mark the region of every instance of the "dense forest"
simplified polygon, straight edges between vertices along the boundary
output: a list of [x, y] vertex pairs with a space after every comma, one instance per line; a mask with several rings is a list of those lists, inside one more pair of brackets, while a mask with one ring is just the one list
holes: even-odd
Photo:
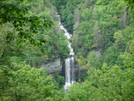
[[[134, 97], [134, 27], [134, 0], [110, 0], [112, 1], [104, 0], [16, 0], [0, 0], [0, 46], [0, 101], [133, 101]], [[61, 17], [61, 21], [68, 31], [72, 34], [72, 38], [70, 40], [75, 53], [75, 60], [77, 64], [77, 68], [87, 71], [86, 76], [84, 76], [82, 82], [77, 82], [71, 86], [67, 92], [64, 91], [64, 78], [57, 73], [49, 74], [46, 69], [40, 67], [43, 62], [47, 61], [52, 61], [57, 58], [60, 58], [62, 63], [64, 64], [64, 60], [69, 56], [69, 49], [66, 40], [67, 39], [64, 35], [64, 32], [60, 29], [59, 22], [58, 13]]]

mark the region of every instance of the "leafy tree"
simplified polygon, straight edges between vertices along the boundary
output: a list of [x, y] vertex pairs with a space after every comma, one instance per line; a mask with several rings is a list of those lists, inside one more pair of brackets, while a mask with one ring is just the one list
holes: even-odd
[[88, 54], [88, 59], [87, 59], [89, 64], [93, 67], [97, 68], [101, 67], [101, 63], [100, 58], [102, 58], [98, 55], [101, 55], [96, 53], [98, 52], [93, 51]]
[[133, 82], [131, 79], [133, 74], [133, 69], [127, 68], [129, 69], [122, 70], [121, 67], [118, 66], [108, 67], [107, 64], [103, 64], [102, 68], [100, 69], [90, 68], [89, 73], [88, 71], [89, 77], [88, 75], [87, 81], [84, 82], [80, 84], [78, 83], [74, 84], [69, 90], [65, 96], [63, 101], [93, 101], [93, 100], [97, 101], [118, 100], [131, 101], [133, 98], [133, 93], [134, 95], [132, 88], [134, 87]]
[[[52, 21], [46, 19], [42, 19], [41, 16], [35, 16], [34, 14], [30, 16], [28, 14], [29, 9], [28, 6], [24, 6], [24, 5], [26, 1], [21, 0], [16, 2], [13, 0], [9, 2], [6, 0], [5, 1], [1, 0], [0, 3], [1, 7], [0, 20], [1, 27], [7, 26], [8, 27], [7, 30], [4, 30], [4, 35], [2, 31], [3, 37], [3, 45], [6, 44], [5, 47], [1, 46], [1, 54], [0, 58], [2, 58], [1, 62], [5, 63], [8, 62], [9, 62], [9, 56], [19, 56], [23, 53], [21, 49], [23, 49], [26, 45], [27, 44], [36, 46], [40, 47], [44, 45], [45, 42], [46, 44], [46, 39], [43, 38], [45, 37], [38, 37], [41, 35], [40, 30], [46, 28], [50, 27], [53, 24]], [[40, 50], [43, 51], [42, 47]], [[19, 54], [16, 54], [17, 53]]]
[[47, 76], [47, 75], [46, 71], [42, 68], [40, 69], [36, 68], [32, 68], [24, 63], [23, 62], [18, 64], [15, 63], [11, 65], [11, 67], [4, 66], [3, 68], [1, 65], [0, 78], [1, 79], [0, 86], [0, 96], [1, 94], [0, 98], [2, 101], [11, 100], [29, 101], [38, 100], [52, 100], [54, 86], [53, 84], [50, 76]]
[[[55, 81], [54, 82], [54, 83], [57, 88], [57, 90], [61, 90], [60, 89], [63, 88], [64, 81], [64, 77], [60, 76], [58, 73], [54, 73], [53, 76]], [[63, 90], [64, 89], [62, 89], [62, 90]]]
[[[73, 31], [73, 37], [72, 41], [76, 56], [76, 59], [81, 67], [89, 67], [88, 75], [84, 82], [79, 83], [75, 83], [68, 91], [62, 101], [114, 101], [118, 101], [122, 100], [125, 101], [129, 101], [133, 100], [133, 86], [134, 88], [133, 81], [134, 81], [133, 76], [134, 58], [133, 53], [134, 49], [133, 44], [133, 37], [134, 32], [133, 27], [134, 25], [132, 15], [133, 17], [133, 0], [114, 0], [110, 1], [104, 0], [81, 0], [80, 4], [76, 3], [75, 7], [67, 5], [75, 2], [73, 1], [67, 0], [64, 8], [60, 9], [62, 20], [65, 24], [65, 25], [71, 27], [67, 20], [68, 14], [74, 14], [73, 18], [75, 22], [73, 23], [74, 27]], [[102, 56], [99, 59], [96, 55], [96, 51], [100, 51]], [[80, 15], [76, 18], [76, 14]]]
[[[23, 38], [28, 39], [32, 44], [37, 45], [38, 45], [34, 38], [33, 39], [34, 34], [32, 33], [36, 33], [37, 34], [39, 29], [43, 29], [45, 26], [46, 28], [51, 26], [52, 24], [52, 22], [48, 20], [44, 19], [40, 19], [40, 17], [34, 15], [30, 16], [27, 15], [28, 11], [28, 7], [24, 6], [22, 3], [23, 0], [22, 1], [14, 2], [15, 1], [9, 2], [1, 0], [1, 11], [0, 15], [1, 23], [0, 21], [1, 25], [2, 23], [6, 23], [8, 22], [12, 23], [12, 24], [16, 31], [18, 31], [18, 36], [21, 40], [19, 41], [21, 42]], [[10, 33], [8, 37], [7, 35], [7, 39], [9, 39], [9, 42], [11, 38]], [[42, 39], [38, 40], [41, 42], [45, 42], [46, 41]], [[14, 3], [16, 4], [13, 4]], [[16, 5], [17, 4], [19, 5]]]
[[83, 9], [81, 16], [83, 20], [87, 20], [88, 21], [90, 17], [91, 13], [91, 11], [87, 8], [85, 9]]

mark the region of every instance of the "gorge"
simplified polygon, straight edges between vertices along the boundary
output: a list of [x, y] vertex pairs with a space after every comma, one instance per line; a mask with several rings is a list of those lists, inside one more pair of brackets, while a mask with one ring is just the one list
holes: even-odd
[[0, 101], [133, 101], [134, 97], [134, 27], [134, 19], [133, 15], [134, 5], [133, 0], [59, 0], [0, 0], [0, 38]]

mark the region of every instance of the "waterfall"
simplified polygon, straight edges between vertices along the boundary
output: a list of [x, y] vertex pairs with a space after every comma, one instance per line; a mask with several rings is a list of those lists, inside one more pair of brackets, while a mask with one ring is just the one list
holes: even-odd
[[74, 52], [72, 47], [71, 46], [71, 42], [69, 42], [69, 40], [72, 36], [72, 35], [68, 33], [68, 32], [61, 23], [60, 16], [61, 15], [58, 15], [60, 28], [64, 31], [64, 35], [66, 36], [68, 40], [67, 39], [68, 46], [70, 50], [70, 54], [69, 52], [70, 57], [68, 57], [65, 61], [65, 84], [64, 88], [66, 92], [70, 86], [75, 82], [75, 64], [74, 66], [75, 62], [74, 64], [74, 59], [73, 55], [74, 57]]

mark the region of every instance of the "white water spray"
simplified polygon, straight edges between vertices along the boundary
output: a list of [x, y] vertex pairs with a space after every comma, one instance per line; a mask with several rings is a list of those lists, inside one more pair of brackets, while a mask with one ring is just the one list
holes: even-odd
[[74, 61], [74, 57], [72, 56], [74, 56], [74, 52], [72, 47], [71, 46], [71, 42], [69, 42], [69, 40], [72, 36], [72, 35], [68, 33], [68, 32], [61, 23], [60, 16], [61, 15], [58, 15], [59, 19], [59, 22], [60, 28], [64, 31], [64, 35], [69, 39], [67, 41], [69, 49], [70, 49], [70, 54], [69, 52], [70, 57], [68, 57], [65, 61], [65, 84], [64, 88], [66, 92], [72, 84], [75, 83], [75, 67], [74, 63], [75, 65]]

